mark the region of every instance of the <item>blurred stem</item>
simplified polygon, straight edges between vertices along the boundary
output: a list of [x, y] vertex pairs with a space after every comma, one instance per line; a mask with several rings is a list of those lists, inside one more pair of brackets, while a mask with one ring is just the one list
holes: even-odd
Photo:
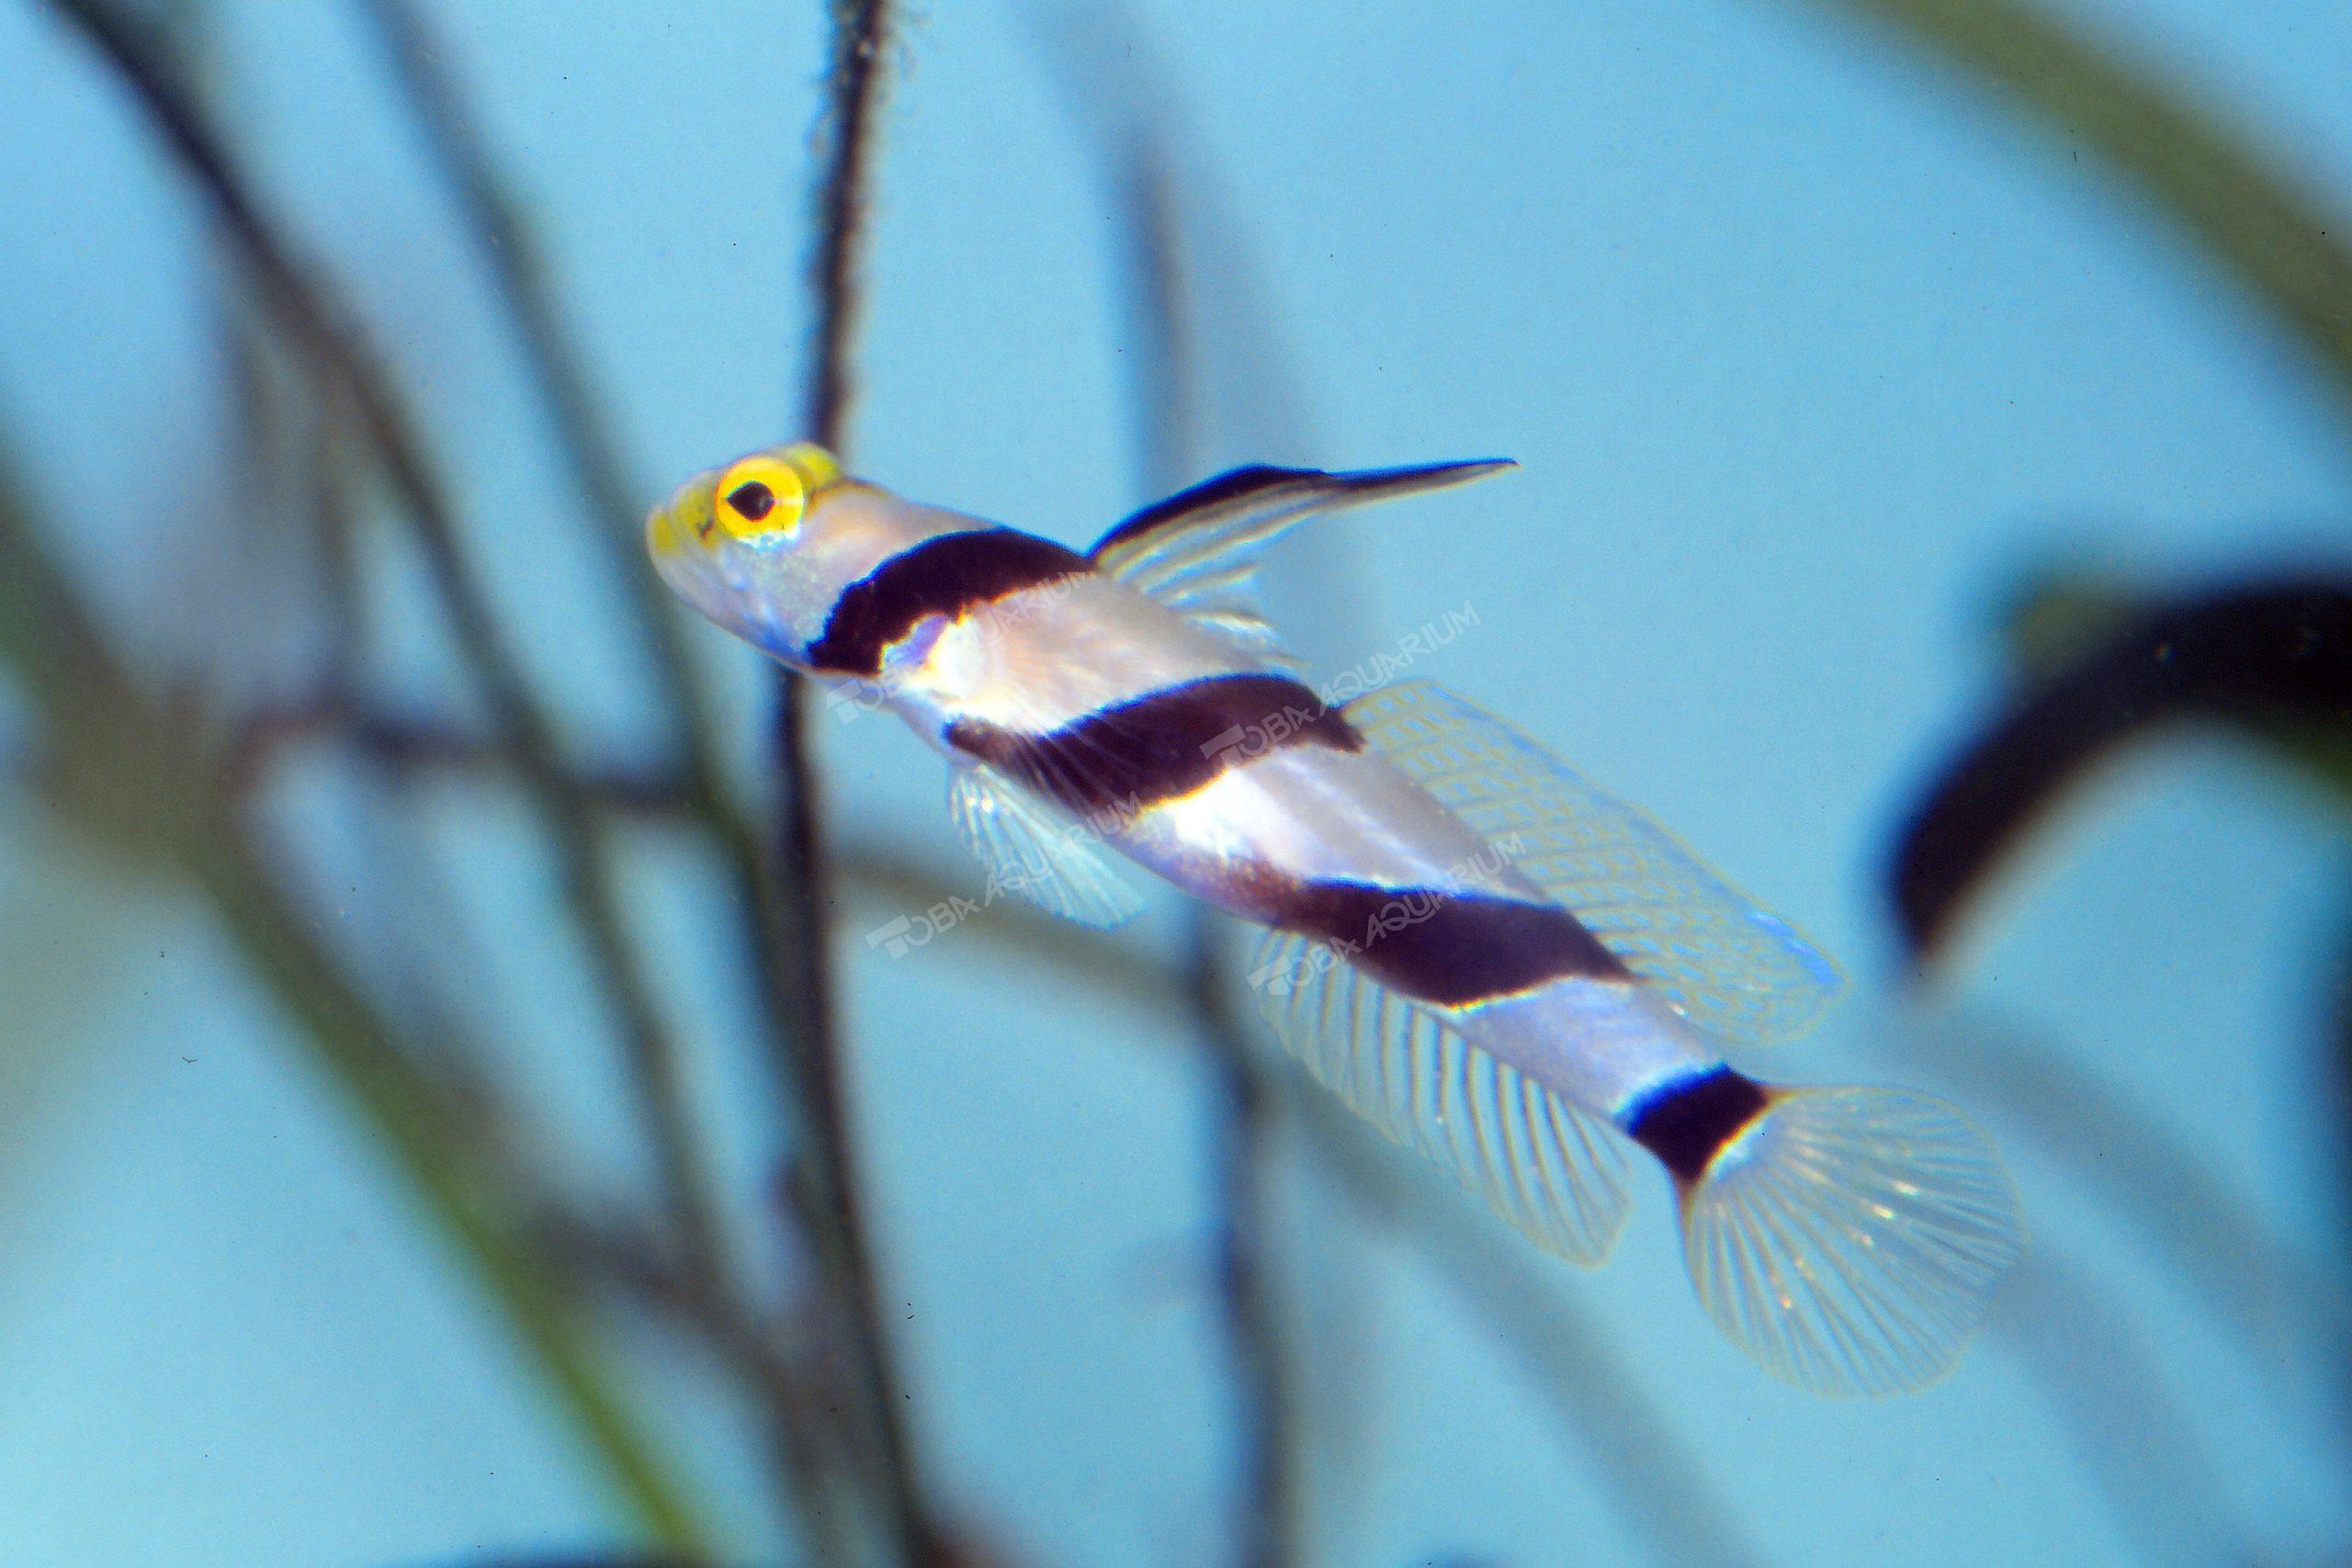
[[285, 899], [216, 784], [218, 770], [164, 714], [140, 694], [65, 579], [36, 542], [11, 485], [0, 484], [0, 650], [40, 714], [53, 762], [76, 787], [67, 807], [116, 841], [131, 840], [193, 883], [322, 1069], [339, 1086], [501, 1309], [583, 1444], [598, 1456], [617, 1501], [653, 1541], [698, 1562], [708, 1560], [710, 1538], [651, 1438], [638, 1426], [595, 1347], [541, 1261], [501, 1217], [497, 1188], [471, 1165], [458, 1119], [400, 1040]]
[[[446, 719], [418, 717], [370, 706], [333, 687], [311, 700], [257, 711], [242, 721], [225, 756], [225, 765], [232, 784], [250, 784], [279, 752], [303, 740], [322, 739], [341, 744], [393, 773], [513, 774], [517, 764], [514, 748], [504, 736], [473, 732]], [[602, 810], [625, 816], [663, 817], [691, 810], [691, 792], [684, 782], [653, 770], [628, 771], [609, 768], [569, 770], [570, 789]]]
[[340, 1083], [502, 1307], [589, 1448], [602, 1458], [618, 1495], [653, 1541], [699, 1561], [710, 1560], [712, 1535], [693, 1511], [671, 1469], [623, 1404], [616, 1382], [549, 1271], [496, 1220], [496, 1192], [465, 1168], [427, 1083], [415, 1074], [401, 1052], [386, 1046], [390, 1032], [341, 976], [262, 870], [249, 844], [225, 825], [185, 846], [186, 861], [239, 948], [279, 1003], [305, 1030], [321, 1062]]
[[662, 1174], [665, 1208], [697, 1266], [719, 1276], [717, 1209], [693, 1134], [681, 1073], [634, 947], [626, 935], [609, 832], [560, 760], [553, 727], [529, 689], [459, 543], [462, 531], [414, 422], [345, 310], [331, 303], [322, 285], [299, 266], [172, 62], [102, 0], [55, 0], [57, 12], [75, 24], [128, 87], [169, 150], [209, 202], [275, 321], [297, 347], [324, 392], [351, 409], [413, 525], [433, 584], [500, 729], [512, 738], [518, 772], [557, 852], [564, 889], [607, 1000], [619, 1020], [634, 1083]]
[[[2352, 1302], [2347, 1302], [2340, 1271], [2313, 1265], [2289, 1247], [2168, 1129], [2141, 1114], [2063, 1048], [1985, 1017], [1964, 1014], [1918, 1030], [1883, 1032], [1890, 1046], [1966, 1089], [1973, 1101], [1998, 1106], [2156, 1248], [2195, 1298], [2248, 1337], [2263, 1369], [2304, 1384], [2313, 1365], [2335, 1369], [2352, 1367]], [[2334, 1087], [2338, 1080], [2324, 1062], [2321, 1080]]]
[[[1187, 911], [1186, 987], [1193, 1012], [1209, 1043], [1219, 1293], [1235, 1390], [1239, 1441], [1236, 1562], [1243, 1568], [1282, 1568], [1299, 1560], [1297, 1527], [1301, 1513], [1296, 1391], [1278, 1301], [1267, 1265], [1274, 1128], [1264, 1084], [1245, 1051], [1216, 1048], [1216, 1041], [1239, 1041], [1245, 1027], [1231, 1015], [1215, 914], [1197, 905]], [[1136, 462], [1148, 502], [1180, 487], [1199, 464], [1198, 381], [1181, 219], [1168, 155], [1149, 128], [1136, 122], [1113, 152], [1112, 171], [1126, 247], [1122, 272], [1136, 354], [1128, 357]]]
[[2062, 140], [2089, 147], [2317, 355], [2344, 405], [2338, 413], [2352, 413], [2352, 221], [2333, 212], [2285, 169], [2159, 73], [2023, 0], [1815, 0], [1889, 25], [1941, 58], [2002, 91]]
[[[2148, 585], [2078, 570], [2058, 569], [2030, 577], [2005, 615], [2002, 632], [2026, 689], [2045, 685], [2089, 651], [2146, 618], [2168, 596]], [[2274, 759], [2331, 794], [2337, 807], [2352, 812], [2352, 723], [2323, 724], [2307, 722], [2241, 723], [2239, 733], [2263, 746]], [[2249, 578], [2238, 585], [2251, 590], [2256, 582]]]
[[[945, 1554], [902, 1418], [903, 1403], [859, 1195], [857, 1163], [843, 1082], [829, 946], [830, 896], [804, 682], [786, 675], [777, 681], [775, 730], [778, 794], [768, 950], [786, 1014], [787, 1063], [802, 1132], [792, 1185], [853, 1359], [854, 1418], [875, 1465], [872, 1501], [896, 1560], [929, 1565]], [[832, 29], [823, 148], [815, 202], [816, 250], [811, 271], [815, 321], [804, 418], [805, 435], [845, 457], [854, 327], [860, 311], [865, 206], [891, 36], [892, 14], [885, 0], [828, 0]]]
[[1990, 1331], [2022, 1357], [2049, 1408], [2073, 1446], [2082, 1470], [2107, 1503], [2125, 1540], [2143, 1562], [2256, 1565], [2272, 1561], [2232, 1506], [2228, 1474], [2209, 1453], [2186, 1404], [2168, 1389], [2139, 1326], [2121, 1308], [2111, 1280], [2076, 1267], [2046, 1240], [2037, 1240], [2030, 1255], [2006, 1283]]
[[[1562, 1431], [1608, 1482], [1603, 1493], [1661, 1562], [1731, 1568], [1764, 1561], [1726, 1505], [1709, 1489], [1706, 1468], [1683, 1450], [1634, 1379], [1550, 1285], [1517, 1237], [1506, 1235], [1428, 1172], [1408, 1168], [1397, 1151], [1317, 1087], [1292, 1092], [1293, 1076], [1261, 1067], [1227, 1011], [1225, 1027], [1204, 1036], [1221, 1062], [1253, 1075], [1266, 1106], [1306, 1136], [1308, 1145], [1346, 1185], [1367, 1215], [1396, 1229], [1452, 1280], [1464, 1306], [1484, 1319], [1552, 1407]], [[1071, 983], [1159, 1014], [1188, 1005], [1187, 980], [1102, 933], [1061, 921], [1025, 906], [999, 901], [962, 927], [1029, 960], [1049, 962]], [[927, 908], [951, 895], [931, 873], [886, 851], [864, 847], [844, 858], [846, 879], [861, 892], [890, 908]]]
[[1215, 927], [1204, 917], [1192, 922], [1187, 986], [1193, 1010], [1211, 1043], [1208, 1064], [1216, 1079], [1217, 1273], [1239, 1409], [1241, 1498], [1237, 1561], [1244, 1568], [1280, 1568], [1301, 1560], [1295, 1535], [1301, 1503], [1296, 1430], [1297, 1396], [1277, 1296], [1266, 1265], [1275, 1120], [1270, 1091], [1241, 1043], [1246, 1025], [1230, 1014], [1228, 987], [1216, 953]]
[[599, 400], [556, 296], [537, 233], [492, 165], [485, 139], [413, 0], [367, 0], [362, 8], [373, 22], [443, 178], [451, 186], [553, 422], [560, 445], [601, 525], [592, 532], [610, 570], [631, 597], [661, 689], [663, 718], [673, 728], [674, 750], [684, 761], [688, 797], [702, 815], [733, 814], [722, 795], [712, 699], [684, 652], [680, 604], [650, 571], [641, 543], [641, 508], [634, 499], [612, 421]]
[[[619, 443], [556, 299], [536, 233], [494, 167], [485, 139], [413, 0], [367, 0], [366, 6], [444, 177], [456, 193], [578, 482], [604, 525], [595, 531], [612, 570], [634, 599], [682, 767], [668, 798], [632, 792], [598, 791], [605, 805], [677, 809], [700, 821], [733, 875], [747, 941], [766, 982], [764, 999], [771, 1027], [788, 1034], [790, 1008], [772, 988], [799, 984], [797, 977], [775, 973], [770, 932], [786, 926], [756, 832], [722, 780], [711, 698], [685, 653], [681, 604], [649, 570]], [[828, 1550], [835, 1550], [812, 1437], [782, 1363], [738, 1357], [737, 1369], [758, 1379], [775, 1429], [770, 1434], [802, 1521]], [[688, 1294], [713, 1310], [731, 1309], [732, 1283], [720, 1278]]]

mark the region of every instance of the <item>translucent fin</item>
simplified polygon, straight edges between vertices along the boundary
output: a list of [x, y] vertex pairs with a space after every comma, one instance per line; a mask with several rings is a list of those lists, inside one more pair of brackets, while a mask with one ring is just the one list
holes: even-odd
[[1324, 945], [1290, 933], [1269, 932], [1249, 975], [1264, 1013], [1286, 1044], [1317, 1079], [1386, 1135], [1444, 1166], [1501, 1216], [1547, 1250], [1581, 1265], [1598, 1264], [1612, 1246], [1628, 1212], [1624, 1156], [1605, 1125], [1467, 1042], [1443, 1021], [1442, 1013], [1403, 998], [1365, 976]]
[[1257, 601], [1253, 581], [1265, 549], [1287, 529], [1317, 513], [1457, 485], [1513, 466], [1507, 460], [1483, 460], [1344, 473], [1260, 466], [1239, 468], [1203, 482], [1140, 511], [1110, 530], [1090, 553], [1096, 566], [1269, 662], [1292, 664]]
[[1840, 1088], [1775, 1090], [1773, 1103], [1721, 1151], [1683, 1198], [1686, 1260], [1702, 1303], [1725, 1335], [1774, 1374], [1814, 1392], [1833, 1396], [1881, 1395], [1917, 1388], [1948, 1372], [1982, 1320], [1995, 1288], [2023, 1249], [2023, 1227], [2015, 1190], [1991, 1145], [1952, 1109], [1932, 1099], [1898, 1091]]
[[1753, 1044], [1790, 1038], [1810, 1028], [1843, 987], [1837, 967], [1812, 943], [1713, 872], [1654, 819], [1606, 795], [1502, 720], [1427, 682], [1408, 681], [1371, 693], [1342, 711], [1363, 736], [1478, 832], [1505, 851], [1518, 870], [1572, 912], [1629, 967], [1657, 986], [1675, 1010], [1701, 1030], [1727, 1042]]
[[989, 893], [1015, 892], [1057, 916], [1102, 929], [1124, 923], [1145, 908], [1145, 897], [1123, 863], [1087, 825], [1022, 790], [1020, 786], [984, 766], [957, 767], [951, 778], [950, 813], [961, 835], [989, 873]]

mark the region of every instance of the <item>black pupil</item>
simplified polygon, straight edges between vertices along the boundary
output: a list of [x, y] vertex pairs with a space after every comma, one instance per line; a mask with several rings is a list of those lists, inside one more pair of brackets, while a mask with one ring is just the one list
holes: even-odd
[[771, 489], [761, 481], [752, 480], [740, 486], [728, 495], [728, 502], [739, 513], [751, 520], [757, 521], [765, 517], [774, 508], [776, 500]]

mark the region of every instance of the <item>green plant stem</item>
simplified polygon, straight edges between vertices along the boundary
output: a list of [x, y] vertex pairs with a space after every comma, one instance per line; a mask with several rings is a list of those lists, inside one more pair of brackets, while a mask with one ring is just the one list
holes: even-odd
[[2317, 356], [2346, 413], [2352, 415], [2352, 221], [2335, 212], [2283, 167], [2154, 69], [2021, 0], [1813, 0], [1890, 26], [1945, 61], [2006, 93], [2052, 134], [2098, 154]]
[[[236, 948], [321, 1066], [381, 1142], [407, 1183], [496, 1303], [584, 1447], [596, 1455], [619, 1503], [654, 1543], [696, 1561], [708, 1560], [710, 1537], [653, 1439], [640, 1428], [594, 1345], [546, 1266], [502, 1214], [497, 1191], [469, 1157], [460, 1116], [415, 1066], [422, 1049], [401, 1047], [399, 1037], [285, 899], [216, 783], [220, 773], [136, 687], [69, 583], [37, 543], [9, 486], [0, 483], [0, 651], [40, 716], [53, 774], [83, 785], [74, 814], [147, 851], [148, 863], [173, 869], [200, 893]], [[75, 746], [97, 753], [77, 760], [55, 754]]]
[[108, 5], [96, 0], [55, 0], [56, 9], [82, 31], [130, 92], [170, 152], [206, 197], [273, 319], [302, 355], [320, 385], [351, 411], [413, 525], [438, 598], [498, 726], [513, 739], [518, 773], [557, 853], [565, 896], [620, 1027], [633, 1080], [662, 1175], [667, 1213], [697, 1266], [719, 1275], [718, 1211], [694, 1138], [681, 1072], [636, 951], [626, 934], [609, 829], [560, 761], [553, 727], [527, 686], [460, 545], [461, 530], [413, 421], [345, 311], [331, 305], [323, 287], [299, 266], [169, 61]]
[[[537, 231], [493, 164], [486, 139], [413, 0], [368, 0], [363, 8], [374, 23], [437, 166], [451, 188], [515, 333], [526, 367], [548, 411], [559, 445], [601, 526], [593, 531], [609, 569], [632, 599], [678, 763], [675, 777], [636, 789], [628, 776], [583, 777], [605, 803], [681, 812], [703, 829], [736, 883], [735, 911], [763, 992], [766, 1027], [780, 1037], [785, 1026], [761, 932], [776, 923], [775, 890], [763, 871], [763, 852], [741, 804], [727, 787], [718, 762], [715, 703], [685, 652], [683, 604], [650, 571], [619, 439], [559, 305]], [[772, 1428], [768, 1438], [798, 1522], [827, 1551], [830, 1517], [808, 1403], [781, 1359], [736, 1354], [729, 1362], [756, 1393]], [[684, 1299], [700, 1303], [706, 1323], [743, 1317], [736, 1280], [717, 1278], [679, 1287]]]

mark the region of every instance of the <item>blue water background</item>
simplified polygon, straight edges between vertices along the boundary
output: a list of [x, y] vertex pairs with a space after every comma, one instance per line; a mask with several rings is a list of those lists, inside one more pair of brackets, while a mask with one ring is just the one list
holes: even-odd
[[[2088, 155], [2019, 131], [1996, 101], [1823, 9], [1734, 0], [1572, 6], [1170, 0], [1138, 8], [1180, 108], [1190, 156], [1250, 255], [1299, 405], [1255, 429], [1229, 418], [1204, 457], [1338, 466], [1508, 454], [1521, 471], [1467, 491], [1325, 525], [1283, 601], [1310, 606], [1311, 649], [1328, 671], [1392, 649], [1432, 618], [1476, 615], [1413, 671], [1491, 705], [1654, 811], [1839, 955], [1858, 997], [1821, 1036], [1752, 1065], [1795, 1078], [1948, 1085], [1930, 1052], [1891, 1050], [1883, 858], [1904, 805], [1942, 752], [2002, 689], [1994, 621], [2026, 569], [2065, 557], [2183, 581], [2257, 563], [2342, 559], [2352, 510], [2346, 436], [2317, 373]], [[0, 1563], [414, 1562], [520, 1545], [596, 1540], [613, 1521], [470, 1288], [195, 908], [62, 836], [22, 795], [0, 795]], [[1207, 1092], [1182, 1020], [1075, 989], [968, 931], [892, 960], [863, 939], [899, 910], [845, 903], [840, 946], [860, 1132], [895, 1323], [916, 1393], [910, 1421], [954, 1506], [1042, 1562], [1176, 1565], [1218, 1561], [1229, 1484], [1229, 1411], [1204, 1247]], [[688, 470], [790, 434], [807, 316], [801, 273], [818, 81], [817, 6], [441, 4], [433, 10], [506, 166], [531, 199], [649, 502]], [[255, 587], [273, 547], [243, 527], [208, 223], [89, 53], [24, 5], [0, 6], [0, 412], [75, 573], [158, 663], [281, 687], [301, 640]], [[2245, 753], [2198, 742], [2126, 764], [2043, 840], [1970, 950], [1953, 1001], [2033, 1032], [2189, 1148], [2248, 1210], [2305, 1253], [2342, 1234], [2313, 1088], [2322, 969], [2350, 914], [2343, 818]], [[1123, 355], [1136, 352], [1094, 150], [1040, 45], [1038, 16], [1016, 5], [923, 6], [888, 119], [858, 418], [859, 466], [909, 493], [1074, 542], [1140, 500]], [[582, 750], [627, 755], [649, 688], [579, 543], [586, 515], [368, 38], [341, 6], [222, 6], [209, 46], [241, 147], [407, 379], [478, 525], [471, 543]], [[1826, 1404], [1769, 1381], [1717, 1338], [1690, 1301], [1660, 1183], [1605, 1270], [1555, 1272], [1558, 1293], [1628, 1365], [1742, 1527], [1777, 1562], [2143, 1562], [2006, 1330], [1925, 1396]], [[1326, 1194], [1297, 1197], [1299, 1331], [1330, 1457], [1317, 1469], [1313, 1515], [1325, 1562], [1617, 1562], [1646, 1559], [1551, 1407], [1447, 1281]], [[2011, 1155], [2036, 1232], [2127, 1332], [2189, 1423], [2215, 1495], [2279, 1561], [2317, 1561], [2352, 1535], [2344, 1437], [2325, 1415], [2305, 1346], [2259, 1350], [2198, 1304], [2125, 1215], [2055, 1161], [1998, 1104], [1970, 1102]], [[542, 859], [512, 808], [456, 797], [442, 815], [445, 848], [465, 868], [463, 930], [409, 934], [424, 962], [466, 966], [582, 1183], [639, 1173]], [[2352, 212], [2352, 13], [2335, 0], [2082, 6], [2289, 151]], [[650, 838], [637, 905], [682, 1014], [701, 1024], [700, 1085], [720, 1109], [733, 1184], [755, 1191], [772, 1154], [729, 1050], [747, 1025], [717, 955], [697, 942], [718, 880]], [[941, 812], [939, 765], [885, 720], [820, 725], [830, 818], [839, 842], [893, 845], [967, 875]], [[747, 1542], [762, 1539], [747, 1443], [684, 1357], [657, 1339], [639, 1391], [706, 1468], [698, 1479]], [[385, 550], [385, 612], [401, 626], [396, 681], [439, 691], [447, 665], [406, 558]], [[320, 863], [344, 863], [329, 780], [284, 791], [289, 836]], [[755, 752], [763, 692], [749, 658], [714, 632], [695, 650], [729, 675], [735, 730]], [[1168, 950], [1166, 911], [1128, 940]]]

